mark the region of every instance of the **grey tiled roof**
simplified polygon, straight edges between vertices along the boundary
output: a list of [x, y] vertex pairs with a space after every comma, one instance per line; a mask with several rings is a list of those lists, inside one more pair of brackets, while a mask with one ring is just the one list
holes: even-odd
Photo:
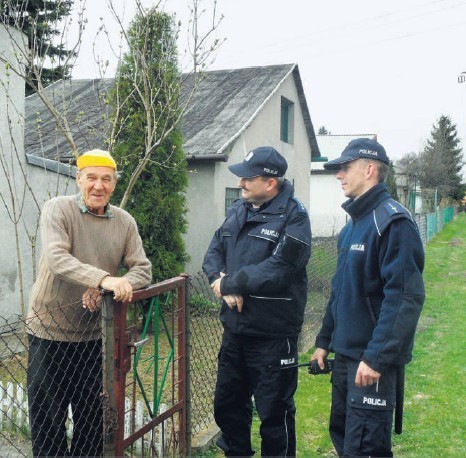
[[[292, 75], [297, 86], [313, 157], [320, 155], [302, 86], [297, 65], [289, 64], [206, 72], [183, 117], [182, 128], [185, 152], [187, 157], [229, 153], [229, 147], [240, 133], [246, 128], [288, 75]], [[112, 78], [103, 80], [74, 80], [56, 83], [48, 87], [47, 91], [60, 111], [66, 111], [72, 133], [79, 152], [94, 148], [105, 148], [108, 108], [105, 102], [105, 93], [113, 83]], [[55, 121], [36, 93], [26, 99], [26, 119], [25, 150], [27, 154], [54, 160], [66, 161], [72, 156], [70, 148], [63, 136], [57, 129]], [[183, 78], [182, 89], [182, 101], [192, 84], [192, 74]]]
[[[185, 114], [182, 127], [184, 138], [184, 146], [187, 153], [192, 155], [219, 154], [226, 152], [233, 141], [252, 121], [264, 104], [274, 93], [286, 77], [292, 73], [297, 85], [301, 104], [306, 121], [310, 142], [316, 142], [311, 147], [314, 153], [318, 154], [318, 149], [312, 124], [303, 91], [298, 68], [294, 63], [286, 65], [279, 65], [207, 72], [204, 80], [200, 85], [193, 98], [192, 103]], [[192, 78], [187, 80], [183, 87], [190, 87]]]
[[[100, 80], [90, 79], [88, 80], [74, 80], [57, 82], [47, 87], [46, 90], [54, 105], [60, 113], [65, 113], [69, 123], [69, 127], [79, 153], [94, 148], [105, 149], [106, 132], [108, 125], [104, 118], [108, 115], [108, 108], [105, 102], [106, 93], [113, 83], [113, 79]], [[25, 109], [26, 118], [25, 135], [25, 150], [26, 154], [48, 159], [66, 161], [72, 157], [71, 149], [64, 136], [58, 128], [55, 120], [38, 95], [35, 94], [26, 98]]]

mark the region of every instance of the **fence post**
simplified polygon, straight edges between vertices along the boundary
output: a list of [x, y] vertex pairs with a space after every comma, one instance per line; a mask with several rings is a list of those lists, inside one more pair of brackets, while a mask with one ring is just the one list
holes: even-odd
[[186, 400], [185, 406], [186, 410], [186, 448], [185, 452], [187, 457], [191, 456], [192, 422], [191, 421], [192, 412], [191, 395], [191, 368], [190, 364], [191, 354], [191, 342], [190, 319], [190, 279], [189, 274], [184, 273], [181, 276], [185, 278], [185, 302], [184, 306], [185, 320], [185, 357], [186, 379], [186, 388], [185, 386]]
[[116, 440], [115, 431], [117, 423], [115, 417], [117, 411], [114, 388], [115, 378], [114, 343], [115, 337], [114, 332], [114, 304], [111, 294], [104, 294], [102, 300], [103, 300], [102, 315], [102, 344], [103, 352], [102, 356], [103, 378], [103, 415], [104, 421], [103, 425], [104, 443], [104, 457], [115, 457]]

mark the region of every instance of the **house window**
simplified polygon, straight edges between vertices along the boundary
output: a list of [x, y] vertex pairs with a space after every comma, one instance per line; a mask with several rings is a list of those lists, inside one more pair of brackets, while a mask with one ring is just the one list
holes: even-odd
[[287, 99], [283, 97], [281, 99], [281, 126], [280, 137], [282, 141], [288, 143], [292, 144], [293, 142], [294, 113], [294, 103]]
[[241, 189], [241, 188], [236, 187], [238, 188], [226, 188], [225, 197], [225, 216], [226, 214], [228, 209], [236, 199], [240, 197]]

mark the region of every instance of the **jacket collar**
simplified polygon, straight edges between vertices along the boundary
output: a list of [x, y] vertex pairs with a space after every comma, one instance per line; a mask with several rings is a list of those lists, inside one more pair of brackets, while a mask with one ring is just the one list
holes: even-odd
[[350, 215], [353, 220], [357, 220], [362, 218], [371, 212], [382, 202], [390, 197], [385, 183], [379, 183], [368, 190], [357, 199], [349, 199], [342, 204], [342, 208]]
[[[281, 191], [273, 199], [269, 201], [264, 203], [260, 208], [256, 210], [256, 214], [257, 213], [280, 214], [285, 212], [289, 199], [293, 197], [294, 193], [294, 188], [290, 181], [285, 179]], [[251, 204], [243, 201], [243, 205], [249, 210], [252, 209]]]

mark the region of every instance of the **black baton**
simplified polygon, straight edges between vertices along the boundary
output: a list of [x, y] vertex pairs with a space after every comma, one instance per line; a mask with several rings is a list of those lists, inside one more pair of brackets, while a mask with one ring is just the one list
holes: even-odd
[[396, 394], [395, 417], [395, 424], [394, 429], [395, 433], [399, 435], [402, 434], [403, 420], [404, 396], [405, 369], [405, 365], [398, 365], [396, 371]]
[[302, 367], [308, 367], [308, 373], [312, 375], [326, 374], [330, 373], [333, 369], [334, 361], [333, 359], [324, 359], [324, 369], [320, 369], [320, 368], [316, 359], [308, 363], [305, 363], [287, 366], [281, 367], [281, 370]]

